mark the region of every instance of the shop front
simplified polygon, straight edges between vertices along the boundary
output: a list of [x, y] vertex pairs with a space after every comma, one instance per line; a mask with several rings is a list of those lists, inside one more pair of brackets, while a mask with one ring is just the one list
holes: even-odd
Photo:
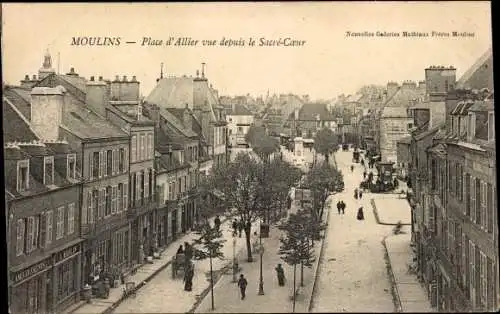
[[[53, 302], [48, 302], [48, 308], [52, 311], [58, 313], [75, 303], [79, 301], [80, 297], [81, 279], [81, 240], [76, 240], [77, 244], [73, 243], [68, 247], [61, 250], [53, 255], [54, 264], [51, 278], [48, 280], [52, 289], [52, 298]], [[51, 291], [47, 291], [47, 295], [49, 295]]]
[[10, 309], [12, 313], [44, 313], [48, 312], [49, 308], [48, 304], [51, 304], [53, 295], [47, 292], [54, 290], [52, 287], [53, 283], [51, 279], [52, 275], [52, 258], [47, 258], [29, 266], [14, 267], [10, 272], [11, 289], [10, 290]]

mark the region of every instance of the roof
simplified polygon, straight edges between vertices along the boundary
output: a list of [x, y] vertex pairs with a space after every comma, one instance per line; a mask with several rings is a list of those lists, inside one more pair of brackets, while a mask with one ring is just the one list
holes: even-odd
[[400, 88], [385, 102], [384, 107], [393, 107], [408, 106], [415, 101], [422, 101], [425, 95], [425, 91], [415, 88], [416, 89], [408, 88]]
[[474, 101], [468, 100], [466, 101], [461, 101], [457, 103], [456, 107], [452, 110], [450, 114], [453, 115], [467, 115], [470, 108], [474, 105]]
[[425, 130], [425, 128], [422, 132], [416, 133], [415, 132], [414, 136], [417, 141], [422, 139], [430, 135], [434, 135], [436, 133], [443, 127], [444, 123]]
[[381, 117], [384, 118], [408, 118], [408, 116], [407, 107], [395, 107], [387, 106], [383, 108]]
[[153, 121], [146, 117], [147, 116], [141, 115], [138, 119], [137, 115], [133, 116], [129, 115], [112, 105], [110, 105], [106, 107], [106, 109], [112, 112], [125, 121], [131, 124], [138, 125], [153, 125], [154, 123]]
[[447, 154], [447, 150], [445, 145], [441, 143], [439, 143], [435, 145], [428, 148], [427, 151], [428, 152], [436, 154], [440, 156], [444, 156]]
[[[336, 120], [327, 109], [327, 104], [321, 103], [309, 103], [303, 105], [299, 111], [298, 116], [298, 120], [307, 121], [317, 120], [318, 115], [319, 119], [323, 121], [328, 120]], [[294, 117], [294, 112], [290, 113], [290, 118], [293, 119]]]
[[11, 102], [4, 97], [3, 102], [3, 129], [4, 143], [11, 142], [21, 142], [37, 140], [39, 139], [35, 133], [31, 128], [27, 120], [23, 118], [22, 114], [11, 103]]
[[5, 86], [3, 92], [3, 96], [8, 98], [16, 107], [22, 114], [26, 119], [31, 120], [31, 88], [26, 88], [15, 86]]
[[240, 115], [249, 116], [253, 116], [253, 114], [248, 108], [248, 107], [243, 104], [235, 104], [232, 110], [228, 115]]
[[349, 95], [347, 99], [343, 102], [358, 102], [363, 98], [363, 94], [356, 94], [354, 95]]
[[185, 128], [184, 123], [183, 125], [183, 120], [178, 119], [175, 115], [171, 113], [169, 109], [160, 108], [160, 115], [168, 122], [177, 130], [185, 136], [188, 137], [197, 137], [198, 135], [191, 129]]
[[81, 139], [96, 139], [122, 137], [128, 137], [127, 133], [92, 111], [77, 104], [67, 103], [67, 114], [63, 115], [63, 128]]
[[457, 83], [457, 88], [466, 88], [475, 89], [488, 88], [490, 91], [494, 89], [493, 82], [493, 63], [492, 48], [490, 47], [462, 76]]
[[72, 85], [77, 88], [81, 91], [85, 93], [86, 91], [86, 79], [82, 77], [74, 75], [67, 75], [55, 74], [66, 81]]
[[475, 101], [473, 105], [469, 108], [469, 111], [474, 112], [494, 111], [494, 104], [492, 100], [486, 100], [484, 101]]

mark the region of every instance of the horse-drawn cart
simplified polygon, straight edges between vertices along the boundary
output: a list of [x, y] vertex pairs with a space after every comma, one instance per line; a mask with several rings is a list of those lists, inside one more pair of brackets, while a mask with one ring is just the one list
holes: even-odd
[[172, 269], [172, 278], [175, 279], [179, 270], [181, 269], [184, 271], [186, 267], [186, 258], [185, 254], [181, 253], [182, 254], [177, 254], [173, 256], [172, 261], [171, 267]]

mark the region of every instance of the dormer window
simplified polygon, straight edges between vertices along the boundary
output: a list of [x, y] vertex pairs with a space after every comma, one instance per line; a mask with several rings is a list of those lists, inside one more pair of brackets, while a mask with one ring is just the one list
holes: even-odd
[[495, 127], [494, 112], [488, 112], [488, 141], [494, 141], [495, 139]]
[[76, 179], [76, 155], [74, 154], [69, 154], [67, 157], [67, 178], [70, 179]]
[[19, 160], [17, 166], [17, 189], [19, 192], [26, 191], [29, 187], [29, 160]]
[[52, 156], [46, 156], [48, 157], [44, 157], [44, 176], [43, 181], [44, 185], [53, 185], [54, 183], [54, 157]]

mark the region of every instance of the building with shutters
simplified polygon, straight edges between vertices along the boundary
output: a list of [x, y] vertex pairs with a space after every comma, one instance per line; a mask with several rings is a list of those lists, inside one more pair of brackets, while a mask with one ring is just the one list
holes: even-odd
[[80, 211], [82, 182], [80, 165], [77, 161], [77, 152], [70, 149], [67, 142], [57, 139], [42, 140], [41, 133], [37, 132], [14, 104], [22, 100], [3, 97], [4, 144], [4, 172], [6, 204], [8, 259], [8, 284], [10, 309], [14, 313], [32, 313], [59, 312], [80, 300], [81, 278], [81, 248], [83, 240], [80, 231]]

